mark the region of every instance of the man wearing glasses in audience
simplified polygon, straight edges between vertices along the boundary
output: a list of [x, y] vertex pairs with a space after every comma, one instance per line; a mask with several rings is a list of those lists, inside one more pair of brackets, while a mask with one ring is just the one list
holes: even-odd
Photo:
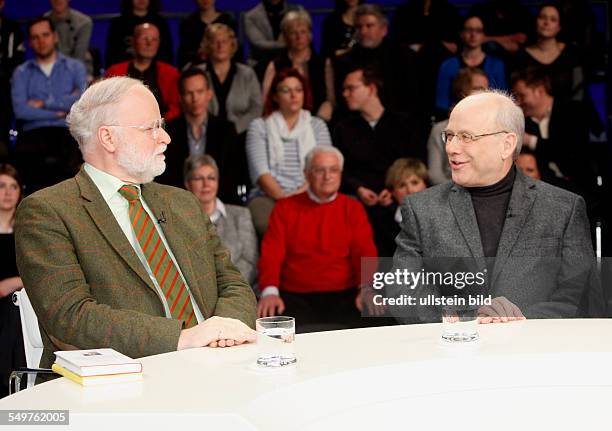
[[[481, 323], [507, 322], [529, 318], [563, 318], [602, 314], [603, 301], [593, 266], [594, 256], [584, 200], [575, 194], [525, 176], [515, 166], [514, 162], [519, 155], [524, 134], [524, 118], [521, 110], [511, 98], [500, 92], [486, 91], [469, 96], [458, 103], [451, 113], [448, 125], [442, 134], [452, 173], [452, 181], [409, 196], [402, 209], [402, 229], [396, 241], [398, 246], [394, 258], [394, 268], [418, 272], [421, 264], [428, 265], [437, 257], [465, 259], [474, 271], [487, 274], [483, 293], [492, 297], [491, 305], [482, 305], [478, 311]], [[416, 312], [419, 321], [440, 321], [440, 307], [425, 305], [391, 309], [401, 319], [413, 320]], [[412, 292], [417, 296], [443, 293], [443, 287], [420, 285]], [[400, 284], [393, 289], [394, 295], [408, 293]]]
[[[360, 286], [362, 257], [376, 257], [377, 253], [367, 215], [359, 202], [339, 192], [344, 159], [339, 150], [330, 146], [316, 146], [306, 155], [304, 172], [309, 186], [305, 192], [277, 201], [270, 218], [269, 226], [262, 242], [261, 257], [258, 266], [259, 282], [262, 292], [258, 307], [258, 316], [263, 317], [284, 314], [296, 317], [297, 332], [306, 332], [357, 327], [362, 325], [360, 313], [364, 303]], [[385, 311], [368, 301], [368, 307], [363, 314], [378, 315]]]
[[110, 347], [134, 358], [193, 347], [210, 346], [231, 346], [254, 340], [255, 300], [253, 292], [231, 261], [229, 253], [221, 243], [212, 224], [190, 192], [151, 182], [165, 169], [164, 152], [170, 141], [153, 94], [138, 80], [118, 76], [92, 85], [73, 106], [68, 117], [70, 131], [79, 144], [85, 163], [80, 172], [73, 178], [34, 194], [23, 201], [17, 212], [15, 230], [18, 267], [41, 326], [44, 349], [41, 366], [50, 367], [56, 350]]

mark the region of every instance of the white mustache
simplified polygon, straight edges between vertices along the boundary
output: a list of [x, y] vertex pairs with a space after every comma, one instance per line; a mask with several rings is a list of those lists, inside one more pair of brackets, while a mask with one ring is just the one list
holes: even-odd
[[165, 152], [167, 148], [167, 144], [162, 144], [162, 145], [161, 149], [154, 155], [158, 155], [161, 154]]

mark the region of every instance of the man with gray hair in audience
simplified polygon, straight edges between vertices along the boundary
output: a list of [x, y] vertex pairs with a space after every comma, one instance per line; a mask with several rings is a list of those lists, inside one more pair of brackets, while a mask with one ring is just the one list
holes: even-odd
[[[497, 91], [484, 91], [467, 97], [457, 104], [442, 135], [452, 172], [452, 181], [409, 196], [402, 208], [402, 229], [396, 240], [397, 248], [394, 258], [394, 269], [413, 271], [429, 270], [428, 265], [452, 265], [446, 258], [462, 259], [461, 266], [468, 265], [471, 271], [484, 274], [485, 282], [479, 292], [492, 298], [491, 304], [478, 308], [481, 323], [507, 322], [529, 318], [563, 318], [601, 314], [603, 302], [594, 267], [594, 256], [584, 200], [575, 194], [525, 176], [515, 165], [524, 137], [524, 118], [521, 110], [509, 96]], [[393, 307], [392, 312], [403, 319], [412, 320], [416, 315], [419, 321], [440, 321], [441, 307], [425, 305], [412, 307]], [[456, 286], [418, 285], [411, 294], [421, 298], [432, 294], [443, 296], [461, 294]], [[391, 289], [394, 295], [408, 293], [400, 284]]]
[[333, 82], [328, 82], [335, 88], [335, 100], [338, 108], [334, 114], [339, 120], [347, 115], [347, 109], [342, 96], [343, 84], [348, 73], [357, 68], [373, 67], [382, 79], [385, 85], [384, 94], [379, 95], [386, 107], [394, 111], [409, 114], [417, 115], [422, 111], [419, 84], [418, 68], [416, 54], [411, 50], [396, 45], [386, 37], [388, 32], [388, 20], [381, 7], [375, 4], [362, 4], [355, 10], [355, 34], [357, 41], [349, 51], [332, 60], [333, 75], [328, 69], [327, 76], [333, 76]]
[[170, 141], [154, 95], [139, 80], [117, 76], [92, 85], [72, 107], [67, 120], [72, 134], [79, 144], [85, 164], [75, 177], [31, 195], [22, 202], [17, 212], [15, 227], [17, 262], [24, 284], [40, 323], [44, 347], [41, 366], [50, 367], [56, 350], [104, 348], [112, 348], [134, 358], [189, 348], [207, 346], [230, 346], [254, 340], [254, 331], [246, 325], [255, 326], [255, 297], [250, 287], [230, 260], [230, 255], [219, 239], [208, 217], [190, 192], [151, 181], [165, 170], [164, 152]]
[[[376, 257], [377, 253], [367, 216], [361, 204], [356, 200], [338, 192], [342, 174], [343, 156], [336, 148], [329, 146], [316, 146], [307, 154], [304, 172], [309, 184], [307, 191], [278, 201], [271, 214], [269, 226], [262, 243], [260, 261], [258, 266], [260, 287], [262, 291], [257, 313], [261, 317], [285, 314], [295, 317], [298, 332], [356, 327], [361, 325], [359, 312], [362, 308], [362, 294], [360, 290], [361, 257]], [[369, 314], [377, 314], [379, 309], [370, 306]]]

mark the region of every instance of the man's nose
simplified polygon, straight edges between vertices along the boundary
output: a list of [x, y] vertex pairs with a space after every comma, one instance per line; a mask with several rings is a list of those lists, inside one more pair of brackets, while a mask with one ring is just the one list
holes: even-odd
[[159, 142], [161, 143], [168, 144], [171, 142], [171, 138], [170, 136], [165, 129], [160, 128]]

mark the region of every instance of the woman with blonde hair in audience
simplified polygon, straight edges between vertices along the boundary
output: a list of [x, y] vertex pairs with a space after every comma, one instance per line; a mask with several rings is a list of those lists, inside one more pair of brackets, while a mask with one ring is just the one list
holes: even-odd
[[234, 123], [238, 134], [245, 132], [251, 122], [261, 115], [263, 104], [260, 84], [253, 69], [246, 65], [238, 63], [234, 60], [234, 55], [239, 47], [234, 30], [225, 24], [215, 23], [207, 26], [200, 48], [203, 63], [196, 66], [208, 72], [211, 81], [214, 94], [209, 106], [209, 111], [219, 118], [226, 119]]
[[279, 70], [275, 75], [265, 103], [264, 116], [252, 122], [247, 132], [246, 151], [251, 179], [254, 187], [251, 191], [251, 199], [249, 205], [257, 232], [261, 237], [267, 228], [268, 220], [276, 200], [305, 191], [307, 187], [303, 171], [305, 156], [315, 145], [331, 145], [331, 138], [325, 122], [310, 114], [311, 101], [308, 80], [295, 68]]
[[0, 253], [2, 260], [0, 268], [0, 398], [8, 394], [8, 380], [11, 371], [25, 365], [25, 356], [23, 346], [19, 309], [12, 302], [12, 293], [23, 288], [23, 283], [18, 273], [15, 254], [15, 242], [13, 230], [16, 208], [22, 197], [22, 184], [16, 169], [10, 165], [2, 163], [0, 167]]
[[[429, 176], [427, 168], [423, 162], [414, 158], [401, 158], [394, 161], [392, 165], [387, 170], [385, 178], [385, 187], [390, 191], [393, 198], [393, 203], [387, 213], [389, 218], [393, 217], [393, 220], [389, 219], [385, 225], [386, 229], [376, 232], [376, 244], [379, 251], [379, 256], [384, 257], [392, 257], [395, 251], [395, 238], [399, 234], [402, 218], [400, 209], [408, 195], [419, 192], [428, 187], [429, 181]], [[380, 266], [385, 266], [383, 261]]]
[[256, 281], [258, 254], [258, 243], [249, 210], [240, 206], [224, 204], [217, 196], [219, 185], [219, 170], [215, 161], [209, 154], [190, 156], [185, 160], [183, 174], [185, 188], [193, 193], [199, 201], [202, 209], [209, 217], [223, 243], [230, 251], [232, 263], [239, 269], [243, 276], [252, 287]]
[[331, 99], [327, 96], [333, 93], [326, 86], [326, 64], [327, 60], [313, 51], [312, 44], [312, 23], [308, 12], [301, 10], [288, 12], [281, 21], [281, 32], [286, 45], [286, 50], [278, 57], [268, 64], [263, 80], [263, 92], [265, 100], [270, 90], [273, 79], [277, 71], [286, 68], [295, 68], [305, 77], [309, 80], [312, 100], [313, 104], [310, 113], [330, 121], [333, 109]]

